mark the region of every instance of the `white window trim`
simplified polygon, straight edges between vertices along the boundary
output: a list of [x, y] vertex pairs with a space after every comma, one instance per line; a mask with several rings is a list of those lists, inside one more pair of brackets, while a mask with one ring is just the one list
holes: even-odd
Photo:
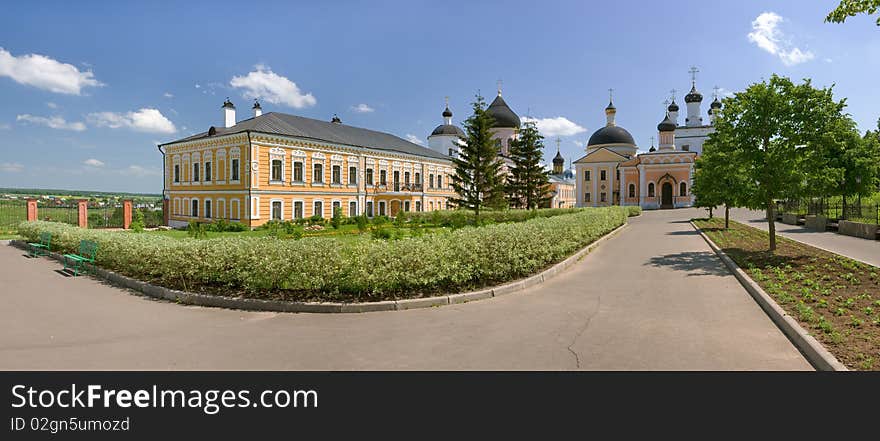
[[279, 202], [281, 205], [280, 216], [277, 220], [284, 220], [284, 203], [283, 199], [277, 198], [271, 198], [270, 201], [270, 207], [269, 220], [276, 220], [276, 218], [274, 218], [274, 203]]
[[321, 204], [321, 211], [320, 215], [321, 217], [327, 219], [324, 217], [325, 205], [323, 199], [313, 199], [312, 202], [312, 208], [311, 206], [312, 212], [312, 216], [314, 216], [317, 214], [315, 208], [315, 203], [320, 202]]
[[[237, 221], [241, 220], [241, 204], [240, 199], [236, 198], [230, 200], [230, 220], [234, 220]], [[233, 205], [236, 208], [233, 211]], [[234, 211], [235, 216], [232, 215]]]
[[202, 213], [201, 212], [197, 213], [194, 215], [192, 210], [193, 202], [195, 202], [197, 212], [199, 209], [200, 203], [199, 198], [191, 198], [189, 204], [189, 216], [196, 219], [199, 218]]
[[[269, 178], [270, 176], [269, 184], [282, 184], [284, 183], [286, 162], [284, 157], [270, 156], [269, 163]], [[280, 179], [272, 179], [273, 165], [274, 161], [281, 161]]]
[[[212, 219], [214, 218], [214, 214], [215, 204], [214, 204], [212, 199], [210, 198], [205, 198], [202, 203], [203, 213], [202, 211], [203, 218], [208, 219]], [[208, 215], [208, 211], [207, 208], [210, 203], [211, 209], [211, 216]]]
[[[353, 217], [358, 215], [360, 214], [358, 205], [358, 201], [353, 199], [349, 199], [351, 200], [348, 200], [348, 205], [349, 217]], [[355, 205], [354, 214], [351, 214], [351, 210], [350, 208], [352, 203], [356, 204]]]
[[[305, 205], [305, 200], [303, 199], [292, 199], [291, 202], [291, 208], [292, 212], [291, 215], [291, 219], [303, 219], [306, 218]], [[296, 215], [296, 203], [300, 203], [302, 206], [302, 216], [301, 218], [297, 218]]]
[[[304, 157], [296, 157], [298, 158], [293, 158], [291, 167], [291, 185], [302, 185], [306, 182], [305, 177], [305, 171], [306, 167], [305, 166], [306, 162]], [[298, 163], [302, 165], [303, 180], [298, 181], [294, 180], [295, 176], [295, 165]]]

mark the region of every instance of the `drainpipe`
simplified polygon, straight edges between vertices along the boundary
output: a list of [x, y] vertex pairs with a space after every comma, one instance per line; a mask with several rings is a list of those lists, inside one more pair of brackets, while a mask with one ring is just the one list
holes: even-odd
[[[162, 162], [163, 176], [162, 184], [163, 183], [162, 199], [163, 217], [164, 219], [165, 212], [166, 206], [165, 208], [166, 188], [166, 176], [167, 170], [166, 155], [162, 148], [165, 145], [161, 144], [157, 144], [157, 148], [162, 154], [163, 158]], [[170, 207], [166, 208], [170, 210]], [[170, 218], [170, 212], [169, 215]]]

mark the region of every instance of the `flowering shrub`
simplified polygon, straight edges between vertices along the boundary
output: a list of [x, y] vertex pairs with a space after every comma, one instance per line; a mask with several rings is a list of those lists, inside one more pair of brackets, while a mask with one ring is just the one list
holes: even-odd
[[242, 295], [246, 297], [336, 301], [371, 301], [441, 292], [454, 292], [503, 282], [533, 274], [562, 259], [626, 222], [628, 210], [622, 206], [579, 210], [571, 214], [511, 223], [466, 228], [391, 241], [371, 240], [345, 242], [332, 238], [303, 238], [299, 240], [283, 240], [272, 237], [226, 237], [211, 239], [176, 239], [162, 236], [83, 229], [63, 224], [43, 221], [25, 222], [19, 225], [20, 234], [32, 241], [38, 240], [40, 232], [52, 232], [54, 247], [63, 252], [75, 251], [81, 239], [98, 241], [97, 264], [126, 275], [172, 288], [228, 295]]

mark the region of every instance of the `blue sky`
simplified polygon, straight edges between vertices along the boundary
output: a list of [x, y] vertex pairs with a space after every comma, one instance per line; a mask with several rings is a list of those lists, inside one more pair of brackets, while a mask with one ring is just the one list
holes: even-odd
[[863, 130], [874, 128], [880, 113], [880, 30], [869, 17], [856, 17], [841, 25], [823, 23], [824, 16], [838, 1], [647, 2], [643, 1], [588, 2], [446, 1], [359, 2], [340, 0], [332, 2], [175, 2], [18, 2], [4, 5], [0, 27], [0, 186], [161, 192], [161, 156], [154, 146], [222, 123], [220, 105], [228, 95], [237, 106], [239, 120], [249, 115], [252, 94], [263, 96], [263, 109], [326, 119], [337, 113], [345, 123], [417, 138], [421, 143], [440, 121], [445, 96], [449, 96], [456, 123], [464, 119], [478, 90], [491, 101], [500, 78], [505, 99], [518, 114], [539, 119], [547, 137], [547, 159], [554, 155], [558, 135], [564, 157], [575, 160], [583, 154], [583, 142], [603, 123], [609, 88], [614, 88], [619, 125], [629, 129], [642, 149], [649, 147], [671, 88], [687, 91], [691, 64], [699, 67], [698, 86], [705, 96], [705, 113], [714, 86], [733, 92], [776, 72], [797, 79], [809, 77], [818, 85], [834, 85], [837, 97], [848, 97], [848, 109]]

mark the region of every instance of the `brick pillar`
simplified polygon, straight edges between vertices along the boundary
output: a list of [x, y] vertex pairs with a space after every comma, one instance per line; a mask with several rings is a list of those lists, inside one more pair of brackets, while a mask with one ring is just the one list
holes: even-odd
[[162, 205], [163, 213], [163, 225], [168, 226], [169, 224], [170, 211], [171, 209], [170, 204], [170, 200], [168, 199], [163, 198], [163, 207]]
[[78, 201], [78, 226], [82, 228], [88, 228], [88, 209], [87, 207], [88, 201], [83, 199]]
[[123, 200], [123, 229], [129, 229], [132, 221], [132, 200]]
[[27, 201], [27, 221], [34, 221], [38, 219], [37, 199], [29, 198]]

